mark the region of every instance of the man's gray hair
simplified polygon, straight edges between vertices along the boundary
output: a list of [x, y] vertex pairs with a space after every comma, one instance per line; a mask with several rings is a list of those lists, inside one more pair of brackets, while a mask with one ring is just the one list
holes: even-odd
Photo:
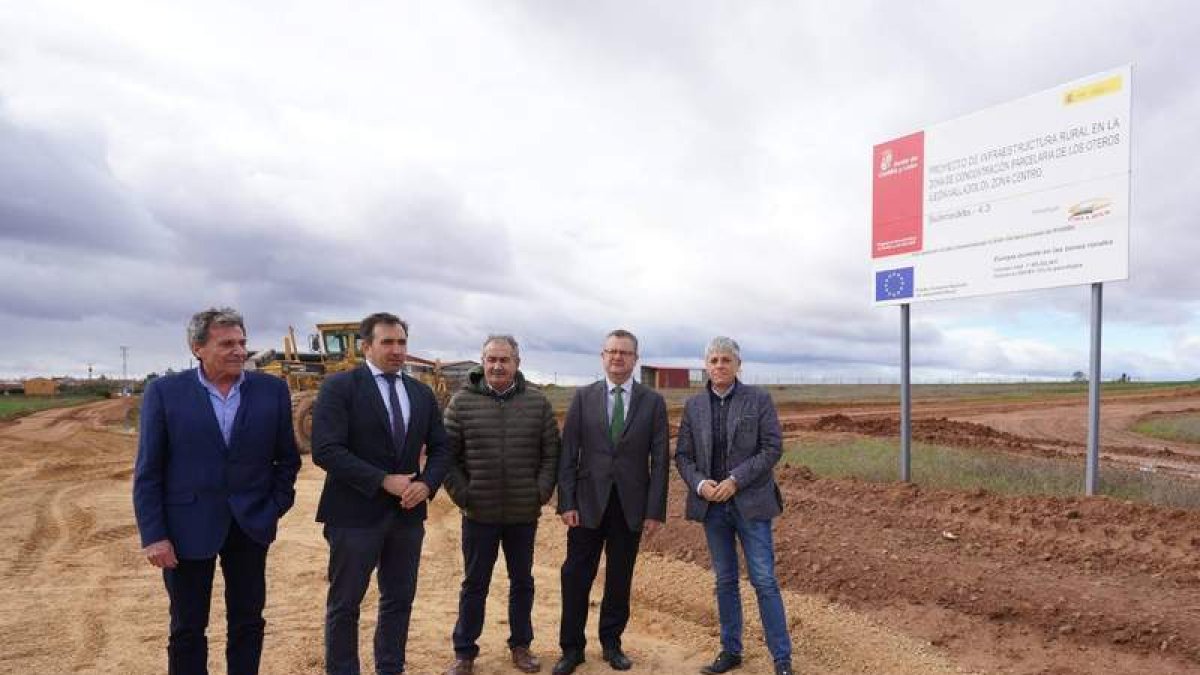
[[707, 360], [709, 356], [715, 353], [723, 353], [732, 354], [740, 363], [740, 348], [737, 342], [731, 338], [723, 336], [717, 336], [710, 340], [704, 354], [704, 359]]
[[481, 354], [490, 343], [497, 342], [504, 343], [511, 347], [514, 358], [518, 359], [520, 358], [518, 342], [512, 334], [490, 334], [485, 340], [481, 348]]
[[235, 326], [241, 328], [245, 335], [244, 321], [242, 315], [231, 307], [212, 308], [199, 312], [192, 316], [187, 328], [187, 335], [189, 348], [196, 345], [203, 345], [207, 343], [211, 329], [215, 326]]
[[623, 329], [616, 329], [611, 331], [606, 335], [605, 339], [614, 338], [628, 339], [633, 342], [635, 355], [637, 354], [639, 346], [637, 337], [630, 331]]

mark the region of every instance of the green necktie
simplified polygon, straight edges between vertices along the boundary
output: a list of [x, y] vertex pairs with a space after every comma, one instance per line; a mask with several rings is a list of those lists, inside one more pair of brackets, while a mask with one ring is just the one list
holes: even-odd
[[609, 431], [611, 443], [615, 446], [623, 431], [625, 415], [623, 399], [623, 387], [617, 387], [613, 388], [613, 392], [615, 397]]

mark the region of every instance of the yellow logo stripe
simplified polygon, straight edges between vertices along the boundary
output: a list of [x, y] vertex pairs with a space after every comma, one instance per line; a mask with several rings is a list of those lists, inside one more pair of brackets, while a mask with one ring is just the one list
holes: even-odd
[[1121, 74], [1110, 77], [1075, 88], [1068, 91], [1064, 94], [1064, 105], [1070, 105], [1120, 91], [1123, 85]]

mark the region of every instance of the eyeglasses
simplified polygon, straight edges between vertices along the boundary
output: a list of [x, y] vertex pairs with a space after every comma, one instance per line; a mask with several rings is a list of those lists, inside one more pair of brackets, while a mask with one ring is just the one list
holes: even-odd
[[627, 350], [609, 349], [604, 349], [603, 354], [610, 356], [616, 356], [631, 357], [636, 355], [636, 352]]

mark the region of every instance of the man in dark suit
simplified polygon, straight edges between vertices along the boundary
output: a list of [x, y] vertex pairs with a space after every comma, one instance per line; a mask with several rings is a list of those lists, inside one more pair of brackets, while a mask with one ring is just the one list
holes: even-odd
[[[434, 394], [428, 386], [400, 372], [407, 355], [408, 325], [393, 314], [377, 313], [364, 318], [359, 328], [366, 362], [355, 369], [329, 377], [320, 390], [313, 412], [313, 461], [327, 472], [317, 511], [317, 521], [324, 523], [324, 535], [330, 548], [325, 629], [326, 672], [331, 675], [359, 675], [358, 628], [360, 605], [373, 572], [378, 568], [379, 610], [374, 640], [375, 671], [381, 675], [404, 673], [407, 635], [423, 539], [426, 503], [444, 480], [449, 461], [446, 434]], [[422, 447], [427, 451], [425, 467], [419, 466]]]
[[568, 528], [567, 556], [561, 569], [562, 609], [559, 644], [564, 652], [552, 671], [559, 675], [571, 673], [584, 662], [585, 630], [589, 595], [602, 550], [606, 557], [605, 589], [599, 617], [599, 634], [603, 658], [613, 669], [628, 670], [633, 664], [622, 649], [621, 638], [629, 618], [632, 575], [643, 530], [649, 536], [665, 521], [668, 474], [668, 420], [663, 396], [631, 379], [638, 356], [638, 341], [632, 333], [617, 329], [607, 335], [601, 355], [606, 379], [577, 390], [568, 410], [563, 436], [563, 449], [560, 462], [558, 511]]
[[687, 488], [686, 519], [703, 522], [716, 584], [721, 650], [715, 660], [700, 671], [706, 675], [724, 673], [741, 666], [743, 625], [736, 544], [740, 542], [759, 609], [763, 632], [777, 675], [792, 675], [792, 644], [775, 571], [772, 520], [783, 512], [782, 498], [772, 470], [781, 457], [781, 427], [768, 391], [741, 383], [736, 377], [741, 365], [739, 344], [728, 337], [715, 337], [705, 349], [705, 366], [709, 380], [705, 391], [687, 400], [677, 439], [675, 463]]
[[268, 547], [275, 537], [277, 521], [294, 504], [294, 484], [300, 464], [292, 423], [290, 395], [284, 380], [242, 369], [247, 356], [244, 321], [236, 311], [223, 307], [194, 314], [188, 326], [188, 341], [200, 367], [156, 379], [146, 388], [142, 403], [139, 444], [133, 483], [134, 509], [144, 553], [151, 564], [162, 569], [171, 608], [167, 671], [173, 675], [207, 674], [207, 627], [216, 557], [220, 557], [224, 579], [228, 629], [226, 656], [228, 674], [257, 674], [264, 637], [265, 570]]

